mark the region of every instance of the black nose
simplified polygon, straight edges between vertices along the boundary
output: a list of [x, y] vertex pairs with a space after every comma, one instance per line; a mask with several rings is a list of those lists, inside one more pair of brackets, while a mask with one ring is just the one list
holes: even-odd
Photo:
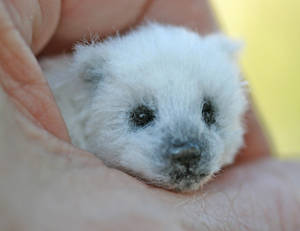
[[169, 156], [173, 162], [184, 166], [189, 167], [194, 164], [196, 164], [200, 161], [201, 157], [201, 151], [199, 145], [196, 143], [188, 142], [190, 143], [182, 143], [178, 144], [178, 143], [171, 146], [168, 151]]

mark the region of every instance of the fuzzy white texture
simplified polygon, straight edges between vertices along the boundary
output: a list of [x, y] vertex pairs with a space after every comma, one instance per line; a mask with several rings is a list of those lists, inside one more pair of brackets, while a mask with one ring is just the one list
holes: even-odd
[[[243, 144], [243, 116], [247, 108], [245, 92], [236, 59], [239, 45], [220, 33], [203, 37], [194, 32], [182, 27], [152, 23], [148, 23], [122, 36], [111, 37], [100, 43], [94, 43], [77, 45], [74, 55], [43, 59], [41, 64], [67, 125], [73, 143], [83, 149], [90, 151], [103, 160], [107, 165], [123, 170], [152, 184], [174, 190], [185, 191], [196, 190], [223, 166], [232, 163], [235, 155]], [[169, 160], [168, 151], [174, 140], [187, 143], [191, 141], [201, 143], [201, 160], [194, 165], [193, 173], [207, 172], [206, 177], [187, 176], [190, 172]], [[147, 126], [139, 128], [132, 125], [130, 113], [139, 105], [145, 105], [155, 113], [155, 119]], [[209, 126], [204, 120], [202, 111], [204, 103], [208, 100], [212, 103], [215, 122]], [[178, 170], [183, 172], [178, 178]]]

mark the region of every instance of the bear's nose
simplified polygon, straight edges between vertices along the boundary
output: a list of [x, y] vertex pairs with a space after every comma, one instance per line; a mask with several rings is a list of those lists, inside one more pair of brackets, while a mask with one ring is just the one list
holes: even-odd
[[200, 161], [201, 157], [201, 152], [200, 148], [198, 144], [193, 142], [189, 142], [187, 143], [178, 143], [174, 144], [169, 148], [168, 153], [170, 158], [173, 163], [179, 164], [188, 168], [195, 164], [196, 164]]

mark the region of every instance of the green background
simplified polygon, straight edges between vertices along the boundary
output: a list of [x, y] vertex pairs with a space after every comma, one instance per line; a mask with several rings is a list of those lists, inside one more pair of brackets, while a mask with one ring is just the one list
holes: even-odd
[[272, 138], [275, 147], [280, 157], [285, 157], [300, 156], [300, 0], [212, 0], [218, 18], [226, 33], [245, 42], [245, 47], [241, 56], [241, 60], [246, 77], [249, 82], [252, 94], [262, 119]]

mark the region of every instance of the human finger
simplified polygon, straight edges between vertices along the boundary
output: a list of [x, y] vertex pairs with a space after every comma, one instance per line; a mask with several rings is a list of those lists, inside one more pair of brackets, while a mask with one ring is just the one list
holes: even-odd
[[[42, 23], [40, 22], [41, 18], [35, 15], [43, 14], [40, 7], [36, 7], [37, 1], [29, 1], [20, 0], [16, 1], [4, 1], [0, 2], [0, 83], [2, 87], [22, 112], [46, 130], [64, 140], [68, 140], [68, 135], [63, 120], [55, 103], [51, 92], [36, 60], [32, 52], [40, 49], [46, 41], [50, 34], [41, 29]], [[54, 30], [55, 20], [47, 19], [47, 15], [43, 15], [44, 24], [49, 24], [47, 28]], [[41, 4], [46, 1], [40, 1]]]

